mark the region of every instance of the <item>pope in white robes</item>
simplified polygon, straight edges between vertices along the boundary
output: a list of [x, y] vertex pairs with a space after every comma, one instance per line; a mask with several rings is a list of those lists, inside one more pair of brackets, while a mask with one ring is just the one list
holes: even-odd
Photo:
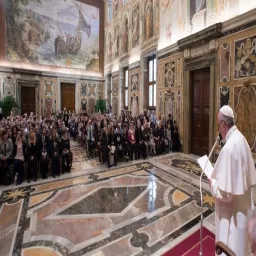
[[248, 219], [252, 209], [254, 208], [252, 198], [251, 187], [256, 184], [256, 172], [250, 148], [245, 138], [234, 124], [234, 114], [232, 109], [228, 106], [222, 106], [218, 115], [218, 122], [219, 130], [225, 143], [214, 166], [214, 169], [210, 181], [212, 195], [216, 198], [215, 206], [216, 210], [215, 216], [216, 242], [221, 241], [229, 247], [238, 256], [247, 256], [249, 251], [248, 244]]

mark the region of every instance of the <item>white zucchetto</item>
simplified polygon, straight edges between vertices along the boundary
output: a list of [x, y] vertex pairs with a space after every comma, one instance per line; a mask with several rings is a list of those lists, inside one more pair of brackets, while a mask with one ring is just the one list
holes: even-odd
[[220, 111], [223, 115], [234, 119], [234, 113], [231, 107], [227, 105], [224, 105], [220, 110]]

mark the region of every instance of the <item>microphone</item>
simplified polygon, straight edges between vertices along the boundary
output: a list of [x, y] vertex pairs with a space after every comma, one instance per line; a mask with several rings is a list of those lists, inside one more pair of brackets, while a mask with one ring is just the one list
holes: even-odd
[[208, 163], [218, 143], [219, 144], [220, 144], [221, 138], [221, 134], [219, 133], [213, 146], [208, 157], [207, 161], [203, 170], [200, 177], [200, 189], [201, 205], [201, 214], [200, 235], [200, 249], [199, 256], [203, 256], [202, 240], [203, 232], [202, 227], [203, 229], [203, 201], [202, 184], [202, 179], [203, 173], [204, 173]]

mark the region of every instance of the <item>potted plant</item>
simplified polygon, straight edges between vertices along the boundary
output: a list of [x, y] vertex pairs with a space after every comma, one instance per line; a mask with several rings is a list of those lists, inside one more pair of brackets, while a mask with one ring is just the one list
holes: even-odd
[[104, 113], [106, 112], [106, 101], [105, 99], [101, 99], [101, 97], [96, 101], [95, 110], [97, 112], [101, 111], [99, 112]]
[[2, 108], [2, 112], [4, 117], [8, 117], [9, 116], [11, 112], [14, 107], [17, 108], [18, 108], [18, 106], [13, 96], [8, 96], [4, 97], [4, 99], [0, 101], [0, 107]]

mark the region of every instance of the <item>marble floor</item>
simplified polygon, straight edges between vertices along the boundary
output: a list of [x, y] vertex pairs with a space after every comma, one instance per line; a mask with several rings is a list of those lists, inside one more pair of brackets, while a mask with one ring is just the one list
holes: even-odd
[[[71, 174], [55, 179], [27, 184], [17, 187], [1, 187], [2, 192], [0, 196], [0, 256], [11, 255], [35, 256], [44, 255], [49, 256], [112, 255], [161, 255], [198, 229], [200, 225], [200, 201], [198, 167], [193, 157], [180, 154], [171, 154], [142, 161], [120, 163], [116, 168], [108, 169], [98, 163], [96, 159], [92, 160], [86, 160], [82, 149], [76, 145], [72, 145], [72, 149], [76, 148], [76, 160], [73, 166]], [[204, 224], [209, 230], [214, 231], [214, 201], [208, 190], [208, 184], [204, 183], [203, 188], [204, 214], [205, 218]]]

